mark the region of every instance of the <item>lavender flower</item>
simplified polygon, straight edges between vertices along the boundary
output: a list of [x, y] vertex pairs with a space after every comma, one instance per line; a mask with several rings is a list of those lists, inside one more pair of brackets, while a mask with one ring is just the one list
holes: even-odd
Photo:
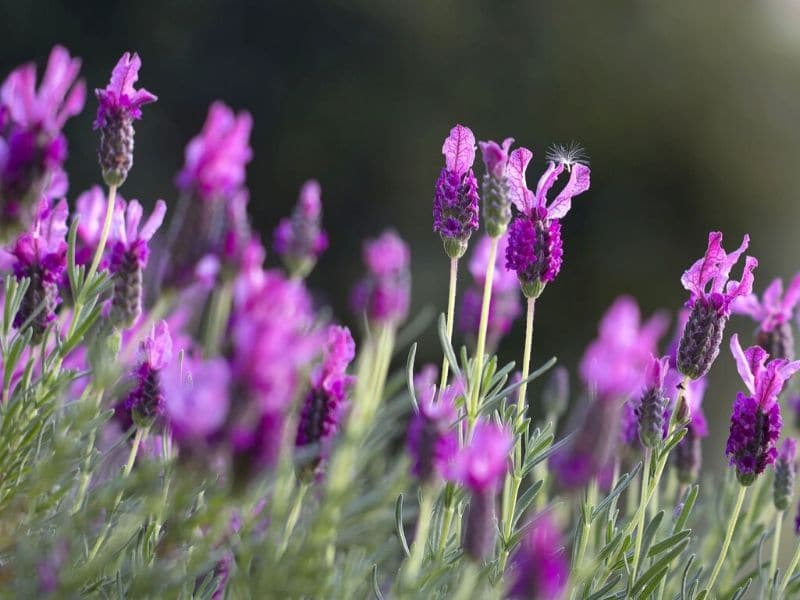
[[456, 125], [445, 140], [442, 149], [445, 159], [445, 164], [436, 183], [433, 209], [434, 231], [439, 233], [448, 257], [459, 258], [465, 253], [471, 234], [478, 229], [478, 208], [479, 198], [477, 190], [477, 181], [472, 170], [475, 157], [475, 137], [470, 129], [460, 125]]
[[[563, 253], [559, 222], [570, 210], [572, 198], [588, 190], [590, 185], [590, 170], [588, 166], [578, 163], [573, 164], [561, 160], [551, 161], [539, 181], [535, 192], [528, 189], [525, 174], [533, 153], [522, 146], [513, 151], [508, 162], [507, 171], [510, 198], [519, 211], [509, 230], [509, 244], [506, 254], [507, 266], [516, 271], [524, 294], [529, 298], [537, 298], [547, 283], [555, 279], [560, 271]], [[570, 172], [569, 180], [554, 200], [548, 204], [547, 195], [565, 168]]]
[[[696, 480], [699, 474], [702, 458], [702, 452], [701, 439], [708, 436], [708, 425], [702, 410], [702, 403], [707, 384], [706, 378], [691, 380], [685, 390], [681, 393], [677, 386], [682, 383], [683, 376], [672, 367], [670, 371], [665, 388], [673, 391], [673, 396], [670, 401], [673, 405], [679, 394], [684, 398], [690, 417], [689, 421], [686, 426], [687, 432], [672, 452], [672, 458], [678, 479], [682, 483], [690, 483]], [[670, 412], [675, 409], [674, 405], [665, 415], [665, 420], [669, 421]]]
[[732, 312], [748, 315], [760, 323], [757, 335], [757, 342], [772, 358], [785, 358], [792, 361], [794, 357], [794, 341], [790, 321], [794, 310], [800, 298], [800, 273], [798, 273], [791, 282], [784, 296], [782, 280], [778, 278], [774, 279], [765, 291], [761, 302], [755, 294], [750, 294], [736, 298], [732, 305]]
[[[454, 400], [459, 395], [464, 393], [462, 382], [457, 382], [443, 390], [437, 401], [435, 388], [433, 381], [427, 382], [420, 381], [421, 387], [418, 391], [418, 409], [412, 417], [408, 430], [406, 445], [412, 460], [412, 474], [423, 484], [432, 483], [435, 479], [446, 475], [448, 466], [458, 449], [458, 438], [454, 425], [457, 419], [457, 412]], [[435, 380], [436, 374], [434, 369], [433, 374]]]
[[351, 301], [354, 310], [359, 313], [365, 313], [370, 320], [379, 323], [396, 323], [405, 319], [408, 313], [410, 290], [410, 276], [409, 272], [410, 252], [407, 244], [392, 230], [383, 233], [379, 238], [365, 241], [363, 251], [364, 261], [367, 267], [367, 275], [354, 288]]
[[98, 150], [98, 156], [105, 183], [110, 186], [119, 186], [123, 184], [133, 164], [134, 134], [133, 121], [142, 117], [141, 106], [156, 101], [157, 97], [145, 89], [135, 90], [134, 85], [138, 79], [138, 73], [142, 63], [138, 55], [125, 52], [113, 69], [109, 84], [103, 89], [95, 89], [99, 105], [93, 128], [100, 130], [100, 144]]
[[111, 320], [114, 325], [126, 328], [131, 327], [141, 314], [142, 306], [142, 273], [147, 264], [149, 253], [148, 243], [162, 224], [166, 210], [166, 205], [163, 200], [158, 200], [150, 217], [140, 226], [143, 210], [138, 201], [132, 200], [125, 206], [124, 201], [120, 200], [116, 220], [112, 223], [109, 268], [113, 275], [114, 287], [111, 308]]
[[300, 411], [298, 427], [295, 444], [299, 447], [320, 442], [322, 457], [329, 453], [331, 441], [338, 431], [341, 420], [347, 407], [347, 394], [353, 383], [355, 378], [346, 374], [346, 369], [355, 356], [355, 343], [348, 327], [330, 326], [327, 333], [328, 339], [322, 364], [312, 373], [311, 386]]
[[19, 222], [30, 218], [23, 209], [28, 206], [36, 206], [42, 195], [48, 198], [61, 197], [67, 192], [67, 178], [61, 167], [67, 155], [67, 142], [61, 131], [66, 121], [82, 111], [85, 100], [85, 85], [78, 77], [81, 61], [71, 57], [67, 50], [57, 45], [51, 51], [46, 69], [38, 89], [36, 89], [36, 67], [33, 63], [20, 66], [11, 73], [0, 87], [0, 218], [6, 221]]
[[548, 419], [555, 421], [566, 412], [569, 403], [570, 393], [569, 373], [564, 366], [559, 365], [552, 370], [545, 383], [542, 392], [541, 400], [544, 411]]
[[11, 252], [13, 256], [13, 271], [16, 279], [29, 278], [30, 283], [14, 321], [15, 327], [20, 327], [31, 317], [32, 342], [36, 345], [40, 342], [47, 327], [56, 317], [55, 312], [60, 303], [59, 286], [63, 278], [66, 268], [67, 245], [66, 241], [67, 227], [66, 223], [68, 211], [66, 201], [62, 200], [53, 207], [50, 200], [45, 199], [40, 202], [36, 219], [31, 230], [20, 236], [16, 241]]
[[172, 340], [167, 323], [162, 320], [143, 341], [140, 346], [141, 360], [133, 375], [135, 382], [135, 386], [124, 401], [123, 405], [126, 424], [131, 421], [136, 423], [138, 427], [150, 427], [155, 419], [163, 415], [165, 411], [165, 399], [159, 373], [172, 361]]
[[274, 249], [281, 256], [288, 271], [294, 276], [302, 278], [306, 276], [313, 268], [320, 256], [328, 246], [327, 234], [321, 229], [321, 215], [322, 209], [320, 196], [321, 192], [319, 182], [310, 180], [303, 184], [297, 205], [291, 217], [282, 219], [274, 233]]
[[739, 282], [729, 280], [730, 271], [748, 246], [750, 237], [745, 234], [741, 247], [728, 255], [722, 247], [722, 233], [710, 232], [707, 252], [682, 275], [681, 283], [691, 294], [687, 304], [691, 311], [679, 345], [677, 363], [679, 371], [693, 380], [707, 374], [718, 354], [726, 323], [731, 313], [731, 305], [736, 298], [752, 293], [753, 271], [759, 262], [753, 257], [746, 256], [742, 277]]
[[734, 404], [729, 436], [726, 447], [726, 453], [732, 466], [736, 467], [738, 479], [742, 485], [750, 485], [777, 457], [776, 443], [779, 437], [782, 424], [780, 408], [777, 398], [787, 380], [800, 369], [800, 361], [790, 362], [784, 359], [767, 360], [769, 355], [761, 348], [755, 345], [742, 352], [737, 335], [731, 337], [731, 349], [740, 375], [751, 395], [747, 396], [740, 391]]
[[580, 363], [579, 372], [581, 377], [592, 392], [601, 400], [623, 400], [640, 391], [643, 383], [643, 373], [656, 349], [656, 344], [666, 329], [667, 319], [663, 313], [657, 313], [645, 322], [641, 323], [640, 311], [634, 299], [627, 296], [621, 296], [613, 303], [600, 322], [598, 338], [588, 346]]
[[183, 361], [172, 361], [160, 373], [162, 387], [165, 400], [164, 408], [173, 434], [177, 442], [184, 448], [189, 449], [206, 444], [211, 436], [221, 431], [227, 417], [230, 405], [229, 387], [231, 379], [230, 368], [223, 359], [198, 360], [186, 355]]
[[797, 443], [795, 439], [791, 438], [785, 438], [778, 452], [777, 462], [775, 464], [775, 475], [773, 485], [773, 501], [777, 510], [781, 511], [786, 510], [791, 502], [794, 491], [795, 477], [797, 468], [796, 463]]
[[[522, 312], [518, 282], [514, 271], [507, 269], [503, 258], [508, 244], [507, 235], [501, 235], [498, 240], [494, 277], [492, 281], [492, 293], [487, 326], [487, 348], [495, 348], [499, 342], [510, 330], [514, 322]], [[474, 283], [465, 291], [459, 316], [459, 329], [467, 335], [471, 335], [478, 330], [482, 305], [482, 297], [490, 250], [491, 238], [487, 234], [480, 239], [473, 252], [468, 265]]]
[[537, 517], [528, 530], [512, 560], [511, 574], [515, 576], [507, 597], [523, 600], [556, 600], [560, 598], [566, 585], [569, 573], [569, 564], [561, 545], [561, 534], [549, 512]]
[[484, 420], [478, 420], [475, 425], [472, 438], [468, 445], [460, 450], [451, 461], [448, 471], [448, 479], [459, 483], [470, 491], [470, 502], [465, 524], [464, 543], [465, 554], [478, 563], [486, 559], [494, 546], [496, 529], [494, 512], [497, 489], [507, 470], [509, 453], [513, 445], [513, 436], [508, 429]]
[[512, 217], [511, 202], [508, 194], [509, 190], [509, 184], [506, 177], [506, 170], [508, 163], [510, 146], [514, 142], [513, 138], [506, 138], [501, 145], [493, 141], [479, 143], [486, 169], [482, 184], [483, 208], [483, 218], [487, 233], [492, 237], [498, 237], [504, 234]]
[[645, 390], [636, 412], [638, 419], [638, 432], [641, 443], [647, 448], [655, 448], [662, 439], [664, 434], [664, 426], [665, 422], [664, 415], [667, 400], [664, 394], [664, 382], [669, 366], [669, 356], [657, 360], [652, 354], [645, 372]]

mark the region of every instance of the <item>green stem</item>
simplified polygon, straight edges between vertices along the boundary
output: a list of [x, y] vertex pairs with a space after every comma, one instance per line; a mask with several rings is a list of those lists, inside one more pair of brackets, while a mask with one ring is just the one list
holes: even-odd
[[579, 545], [574, 560], [573, 569], [577, 569], [581, 564], [587, 548], [591, 529], [591, 523], [589, 518], [597, 501], [598, 487], [596, 479], [592, 479], [587, 488], [584, 503], [582, 510], [583, 515], [582, 520], [582, 526]]
[[476, 585], [479, 578], [479, 571], [477, 566], [471, 562], [466, 561], [465, 568], [460, 584], [454, 596], [454, 600], [468, 600], [481, 597], [477, 593]]
[[286, 550], [288, 546], [290, 538], [298, 521], [305, 496], [309, 486], [308, 482], [302, 481], [299, 486], [291, 509], [288, 515], [284, 529], [283, 538], [277, 554], [278, 557], [282, 556]]
[[493, 237], [490, 243], [490, 249], [483, 292], [482, 303], [472, 380], [470, 384], [470, 401], [467, 406], [468, 423], [470, 430], [477, 417], [482, 380], [484, 358], [489, 310], [490, 306], [498, 239]]
[[[450, 263], [449, 289], [447, 311], [447, 337], [449, 342], [452, 342], [452, 337], [454, 322], [455, 302], [457, 282], [458, 258], [451, 258]], [[443, 358], [442, 369], [439, 389], [443, 390], [447, 383], [449, 368], [449, 362], [446, 353]]]
[[800, 544], [798, 544], [797, 548], [785, 573], [781, 584], [779, 590], [779, 597], [782, 597], [795, 570], [797, 566], [800, 561]]
[[91, 281], [99, 266], [106, 245], [112, 222], [116, 199], [117, 189], [117, 185], [110, 185], [109, 189], [105, 219], [97, 247], [91, 264], [86, 276], [85, 282]]
[[418, 576], [424, 558], [433, 512], [434, 502], [436, 495], [434, 490], [425, 486], [421, 491], [421, 495], [414, 539], [404, 574], [403, 579], [403, 587], [410, 590]]
[[445, 507], [444, 511], [441, 531], [436, 552], [437, 561], [442, 559], [449, 537], [451, 524], [454, 514], [454, 508], [452, 504], [452, 500], [450, 500]]
[[637, 526], [638, 530], [636, 534], [635, 547], [632, 561], [631, 582], [635, 582], [639, 564], [643, 535], [645, 526], [646, 508], [648, 502], [650, 466], [652, 450], [649, 448], [645, 448], [643, 468], [642, 471], [642, 478], [640, 508], [638, 512], [638, 522]]
[[773, 580], [777, 566], [783, 518], [786, 515], [784, 509], [776, 512], [775, 527], [773, 538], [773, 542], [769, 573], [769, 577], [770, 585]]
[[720, 572], [728, 551], [733, 535], [736, 523], [742, 506], [747, 489], [747, 487], [740, 485], [738, 495], [730, 518], [722, 547], [708, 583], [704, 591], [707, 593], [701, 595], [704, 599], [712, 589]]

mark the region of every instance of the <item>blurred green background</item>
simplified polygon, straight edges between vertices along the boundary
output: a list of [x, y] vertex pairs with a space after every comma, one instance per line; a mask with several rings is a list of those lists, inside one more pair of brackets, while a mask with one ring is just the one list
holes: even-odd
[[[704, 251], [708, 230], [721, 229], [734, 247], [746, 231], [752, 235], [751, 251], [762, 261], [757, 273], [758, 291], [775, 275], [790, 276], [798, 267], [798, 204], [793, 176], [800, 151], [797, 123], [800, 86], [800, 9], [787, 2], [590, 1], [522, 2], [478, 1], [229, 2], [224, 0], [105, 2], [0, 1], [0, 72], [35, 57], [41, 66], [54, 42], [62, 43], [84, 60], [83, 72], [90, 88], [102, 86], [123, 50], [138, 50], [144, 61], [140, 83], [161, 97], [137, 127], [135, 166], [122, 193], [151, 203], [156, 197], [175, 200], [173, 177], [181, 165], [184, 144], [201, 127], [208, 104], [218, 98], [254, 113], [254, 159], [249, 168], [250, 213], [266, 239], [280, 216], [289, 213], [304, 178], [319, 178], [332, 246], [310, 279], [311, 287], [346, 320], [348, 287], [360, 273], [360, 240], [392, 225], [410, 242], [413, 252], [414, 306], [444, 308], [448, 265], [431, 225], [432, 188], [441, 166], [441, 142], [456, 121], [471, 126], [480, 139], [514, 137], [538, 155], [532, 174], [543, 169], [543, 153], [551, 143], [580, 140], [592, 158], [592, 191], [578, 198], [564, 225], [565, 258], [563, 272], [537, 303], [534, 362], [556, 355], [573, 370], [603, 311], [619, 293], [634, 294], [648, 314], [658, 307], [676, 310], [687, 297], [678, 280], [683, 270]], [[705, 445], [706, 463], [721, 465], [730, 405], [738, 386], [726, 342], [706, 400], [712, 436]], [[91, 122], [96, 104], [90, 97], [83, 115], [69, 122], [71, 197], [99, 180]], [[523, 326], [521, 321], [500, 350], [506, 360], [519, 359]], [[422, 358], [436, 359], [436, 336], [431, 328], [422, 339]], [[751, 335], [753, 325], [737, 318], [730, 328]]]

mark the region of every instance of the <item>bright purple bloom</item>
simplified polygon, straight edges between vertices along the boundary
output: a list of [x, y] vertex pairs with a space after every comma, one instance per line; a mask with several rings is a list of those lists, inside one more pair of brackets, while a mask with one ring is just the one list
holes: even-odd
[[127, 429], [132, 421], [142, 426], [148, 426], [157, 418], [163, 415], [165, 411], [165, 400], [159, 373], [172, 361], [172, 340], [167, 323], [162, 320], [143, 341], [140, 346], [141, 359], [139, 365], [133, 375], [135, 382], [135, 386], [123, 403], [124, 415], [123, 429]]
[[321, 227], [321, 189], [319, 183], [313, 179], [303, 183], [297, 205], [291, 217], [282, 219], [274, 233], [274, 249], [283, 259], [289, 271], [294, 275], [303, 277], [313, 268], [320, 256], [328, 248], [328, 236]]
[[561, 534], [550, 514], [546, 513], [537, 517], [528, 530], [512, 560], [511, 572], [514, 577], [509, 593], [509, 598], [525, 600], [557, 600], [565, 589], [569, 573], [569, 562], [565, 555], [561, 542]]
[[774, 358], [786, 358], [790, 360], [794, 359], [794, 340], [790, 322], [794, 310], [800, 298], [800, 273], [798, 273], [791, 282], [784, 296], [782, 279], [777, 278], [768, 286], [764, 293], [761, 302], [755, 294], [750, 294], [736, 298], [732, 305], [732, 312], [749, 315], [760, 324], [757, 335], [757, 343], [761, 346]]
[[346, 369], [355, 357], [355, 343], [348, 327], [330, 326], [322, 364], [316, 368], [311, 377], [311, 388], [307, 394], [303, 405], [300, 411], [298, 428], [295, 442], [298, 447], [320, 442], [323, 457], [329, 452], [330, 443], [338, 431], [340, 424], [348, 405], [347, 395], [356, 378], [346, 374]]
[[[563, 253], [559, 220], [565, 216], [571, 207], [572, 198], [588, 190], [590, 185], [590, 168], [583, 164], [551, 161], [539, 181], [535, 192], [528, 189], [525, 174], [529, 163], [533, 156], [532, 152], [521, 146], [512, 152], [508, 163], [507, 176], [509, 183], [509, 196], [520, 213], [512, 223], [509, 232], [509, 244], [506, 255], [507, 266], [516, 271], [524, 293], [528, 297], [537, 297], [545, 285], [556, 277], [560, 271]], [[563, 189], [549, 204], [547, 195], [565, 168], [570, 172], [570, 177]]]
[[479, 198], [477, 188], [477, 181], [472, 170], [475, 157], [475, 137], [470, 129], [460, 125], [456, 125], [445, 140], [442, 149], [445, 159], [445, 164], [436, 183], [433, 209], [434, 231], [439, 233], [443, 241], [446, 253], [452, 258], [460, 258], [465, 253], [470, 236], [478, 227]]
[[393, 231], [389, 230], [376, 239], [367, 240], [364, 245], [363, 254], [368, 273], [354, 288], [351, 300], [353, 308], [358, 313], [365, 312], [369, 320], [381, 323], [396, 323], [405, 319], [408, 312], [410, 296], [410, 275], [409, 271], [410, 253], [408, 245]]
[[503, 179], [506, 175], [506, 170], [509, 159], [509, 150], [514, 141], [514, 138], [505, 138], [501, 145], [493, 141], [485, 141], [478, 142], [486, 168], [487, 174], [497, 179]]
[[[511, 201], [509, 194], [509, 183], [507, 179], [507, 170], [510, 147], [514, 140], [506, 137], [501, 146], [493, 141], [479, 143], [486, 169], [482, 184], [483, 212], [484, 225], [488, 236], [497, 237], [506, 233], [508, 225], [512, 218]], [[505, 255], [504, 251], [501, 256]]]
[[597, 396], [600, 400], [624, 400], [640, 391], [642, 387], [645, 368], [656, 350], [656, 345], [666, 329], [667, 319], [663, 313], [657, 313], [644, 323], [641, 322], [639, 309], [634, 299], [628, 296], [622, 296], [613, 303], [600, 322], [598, 338], [589, 345], [581, 361], [579, 371], [584, 382]]
[[61, 131], [66, 121], [81, 111], [85, 100], [85, 84], [77, 79], [81, 63], [70, 56], [67, 50], [60, 46], [55, 46], [49, 56], [47, 67], [37, 91], [36, 88], [36, 66], [32, 63], [20, 66], [10, 74], [0, 87], [0, 212], [3, 219], [16, 220], [24, 218], [23, 209], [26, 204], [35, 206], [43, 194], [49, 198], [61, 196], [66, 192], [66, 176], [61, 167], [67, 155], [67, 142]]
[[737, 335], [731, 337], [731, 350], [737, 365], [737, 369], [751, 396], [739, 392], [734, 405], [726, 451], [731, 465], [736, 467], [738, 479], [744, 485], [750, 485], [767, 466], [775, 462], [777, 455], [776, 443], [779, 438], [782, 424], [780, 408], [777, 398], [787, 380], [800, 369], [800, 361], [790, 362], [784, 359], [777, 359], [767, 362], [768, 356], [762, 348], [755, 345], [742, 352]]
[[[454, 425], [457, 419], [457, 412], [454, 400], [459, 395], [464, 393], [462, 382], [458, 381], [444, 389], [437, 400], [435, 384], [421, 381], [417, 391], [418, 401], [418, 410], [412, 417], [408, 430], [406, 445], [412, 460], [412, 473], [421, 483], [428, 483], [438, 477], [445, 477], [448, 466], [458, 450], [458, 436]], [[432, 374], [435, 380], [436, 374], [435, 368]]]
[[458, 483], [475, 492], [483, 492], [495, 489], [506, 473], [508, 466], [509, 453], [513, 445], [513, 436], [508, 429], [488, 421], [478, 420], [475, 425], [471, 441], [455, 455], [448, 469], [448, 479]]
[[160, 372], [165, 400], [165, 410], [174, 436], [179, 443], [187, 446], [204, 442], [212, 435], [219, 432], [225, 423], [230, 404], [229, 389], [231, 378], [230, 368], [223, 359], [213, 359], [202, 361], [185, 356], [183, 361], [173, 361]]
[[243, 186], [245, 179], [245, 167], [252, 157], [252, 151], [249, 145], [249, 138], [252, 127], [252, 118], [248, 112], [243, 111], [238, 114], [221, 102], [216, 102], [211, 105], [201, 133], [190, 141], [185, 152], [185, 164], [177, 179], [177, 185], [184, 192], [196, 192], [202, 200], [228, 200]]
[[14, 322], [15, 327], [20, 327], [37, 309], [44, 302], [44, 308], [36, 316], [31, 324], [34, 343], [38, 343], [49, 323], [55, 320], [55, 312], [60, 303], [59, 286], [63, 278], [66, 268], [67, 245], [66, 241], [67, 227], [66, 223], [68, 211], [66, 200], [62, 200], [54, 206], [49, 199], [40, 201], [38, 214], [31, 230], [23, 234], [17, 239], [11, 252], [13, 256], [13, 272], [17, 279], [30, 278], [30, 283]]
[[[492, 283], [492, 291], [487, 330], [487, 347], [492, 348], [496, 347], [501, 338], [509, 332], [514, 322], [522, 312], [518, 281], [515, 272], [505, 266], [504, 256], [509, 237], [502, 234], [498, 239], [498, 245]], [[474, 284], [465, 291], [462, 302], [462, 308], [459, 314], [459, 328], [462, 332], [473, 335], [477, 332], [479, 325], [483, 291], [488, 263], [491, 238], [487, 234], [481, 238], [472, 254], [469, 264], [469, 269], [474, 279]]]
[[141, 119], [141, 105], [157, 101], [157, 96], [144, 89], [134, 90], [134, 85], [138, 79], [138, 73], [141, 66], [141, 59], [137, 53], [125, 52], [114, 67], [109, 84], [103, 89], [96, 89], [95, 93], [99, 104], [94, 126], [97, 129], [103, 128], [111, 121], [119, 119]]

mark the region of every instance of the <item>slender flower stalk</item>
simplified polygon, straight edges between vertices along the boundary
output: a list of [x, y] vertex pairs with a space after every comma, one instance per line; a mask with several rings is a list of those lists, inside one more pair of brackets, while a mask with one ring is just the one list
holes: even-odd
[[[454, 324], [455, 306], [458, 266], [459, 258], [450, 258], [449, 288], [446, 321], [447, 333], [448, 342], [452, 343], [452, 337]], [[442, 369], [439, 389], [443, 389], [447, 385], [449, 366], [449, 362], [446, 355], [443, 358]]]
[[712, 570], [710, 578], [703, 591], [698, 598], [705, 598], [709, 592], [712, 590], [721, 570], [728, 552], [732, 539], [736, 523], [748, 488], [744, 485], [740, 485], [735, 503], [729, 519], [725, 537], [716, 562]]

